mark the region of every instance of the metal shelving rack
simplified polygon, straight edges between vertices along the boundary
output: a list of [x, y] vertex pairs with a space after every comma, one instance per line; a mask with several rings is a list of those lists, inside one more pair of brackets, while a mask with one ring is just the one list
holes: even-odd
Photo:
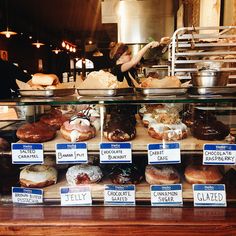
[[195, 63], [199, 62], [216, 61], [223, 62], [222, 71], [230, 71], [230, 81], [234, 81], [235, 84], [236, 82], [236, 26], [220, 26], [218, 27], [188, 27], [180, 28], [175, 31], [173, 35], [172, 40], [169, 46], [169, 53], [168, 58], [170, 65], [170, 69], [169, 74], [173, 76], [177, 76], [181, 79], [190, 79], [191, 73], [197, 70]]

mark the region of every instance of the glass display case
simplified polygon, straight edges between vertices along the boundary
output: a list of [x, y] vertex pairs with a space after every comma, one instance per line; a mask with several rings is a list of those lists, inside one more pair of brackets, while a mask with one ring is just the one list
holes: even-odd
[[[111, 97], [85, 97], [76, 96], [39, 98], [27, 97], [1, 101], [1, 137], [11, 145], [1, 146], [0, 198], [2, 221], [1, 228], [15, 227], [25, 235], [31, 231], [45, 233], [49, 227], [58, 233], [62, 229], [66, 232], [79, 227], [82, 231], [92, 233], [98, 228], [103, 232], [110, 232], [107, 228], [119, 226], [120, 233], [129, 230], [134, 233], [139, 229], [140, 233], [149, 232], [162, 232], [172, 224], [173, 231], [191, 233], [200, 227], [205, 233], [203, 225], [212, 228], [231, 226], [230, 232], [234, 232], [234, 226], [236, 191], [235, 180], [235, 105], [236, 100], [233, 93], [227, 96], [215, 95], [192, 95], [187, 93], [182, 95], [150, 96], [135, 95]], [[209, 193], [223, 194], [225, 201], [215, 195], [210, 200], [202, 199], [208, 195], [195, 196], [198, 190], [192, 187], [201, 185], [220, 188], [218, 189], [208, 189]], [[26, 129], [32, 131], [33, 128], [24, 125], [33, 122], [47, 123], [54, 127], [35, 133], [33, 137], [27, 135]], [[79, 132], [70, 133], [78, 125], [83, 127], [82, 133], [88, 135], [84, 138]], [[89, 194], [88, 198], [81, 199], [82, 194]], [[54, 171], [46, 169], [41, 166], [50, 166]], [[180, 229], [180, 222], [188, 227]], [[208, 205], [198, 205], [201, 200]], [[45, 138], [49, 140], [40, 142], [40, 138]], [[37, 144], [41, 152], [37, 153]], [[70, 130], [69, 134], [63, 131]], [[89, 131], [85, 128], [89, 125]]]

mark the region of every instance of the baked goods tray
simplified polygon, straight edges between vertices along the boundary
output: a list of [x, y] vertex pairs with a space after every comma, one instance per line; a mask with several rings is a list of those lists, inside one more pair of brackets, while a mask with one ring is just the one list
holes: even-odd
[[65, 88], [63, 89], [54, 89], [36, 90], [23, 90], [19, 89], [19, 92], [21, 96], [34, 97], [59, 97], [73, 95], [75, 93], [75, 89], [73, 88]]
[[188, 88], [188, 92], [189, 94], [198, 95], [213, 95], [230, 94], [236, 94], [236, 86], [226, 86], [208, 87], [195, 87], [193, 86]]
[[136, 92], [144, 96], [154, 96], [171, 95], [182, 95], [186, 93], [187, 91], [187, 87], [182, 88], [182, 87], [175, 87], [171, 88], [136, 88]]
[[126, 88], [102, 89], [77, 89], [79, 95], [82, 96], [95, 96], [108, 97], [117, 96], [130, 95], [134, 94], [134, 89], [130, 87], [131, 88]]

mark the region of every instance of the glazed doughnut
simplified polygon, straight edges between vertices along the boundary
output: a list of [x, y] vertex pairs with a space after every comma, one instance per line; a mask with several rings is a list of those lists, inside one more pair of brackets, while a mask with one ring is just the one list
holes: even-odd
[[222, 180], [223, 176], [217, 166], [203, 165], [195, 165], [193, 164], [186, 167], [185, 172], [184, 174], [187, 181], [188, 182], [192, 184], [213, 184], [218, 183]]
[[145, 175], [146, 181], [150, 184], [172, 184], [179, 183], [180, 181], [180, 176], [176, 169], [172, 166], [168, 165], [147, 165], [145, 171]]
[[96, 133], [96, 129], [95, 128], [86, 117], [82, 117], [76, 116], [74, 117], [73, 117], [68, 121], [64, 122], [60, 129], [60, 131], [64, 138], [69, 141], [74, 142], [84, 141], [92, 138], [95, 137]]
[[86, 164], [81, 164], [79, 165], [75, 165], [69, 168], [68, 169], [66, 173], [66, 177], [68, 184], [73, 186], [81, 184], [86, 184], [95, 183], [100, 181], [103, 175], [101, 170], [99, 166], [95, 166]]
[[187, 138], [188, 134], [187, 130], [187, 126], [181, 122], [178, 124], [165, 124], [152, 122], [152, 123], [149, 124], [148, 133], [151, 137], [160, 140], [164, 140], [171, 141], [180, 140], [186, 138]]
[[53, 139], [56, 135], [56, 130], [45, 124], [41, 122], [37, 122], [33, 123], [26, 123], [19, 127], [16, 133], [17, 136], [20, 140], [31, 143], [40, 143], [48, 141]]
[[25, 167], [20, 173], [19, 181], [20, 181], [21, 186], [26, 187], [36, 188], [40, 188], [48, 186], [56, 183], [57, 181], [57, 170], [53, 167], [52, 167], [45, 165], [41, 165], [35, 164], [37, 165], [30, 165]]
[[65, 116], [61, 114], [63, 113], [61, 111], [57, 109], [53, 109], [50, 113], [42, 115], [40, 118], [40, 121], [56, 129], [57, 130], [59, 130], [65, 121], [69, 119]]

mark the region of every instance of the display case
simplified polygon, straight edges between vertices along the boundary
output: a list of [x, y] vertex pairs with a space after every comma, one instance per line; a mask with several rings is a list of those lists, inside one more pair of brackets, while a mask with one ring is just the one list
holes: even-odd
[[[2, 113], [1, 136], [10, 142], [12, 146], [10, 150], [2, 150], [1, 157], [1, 209], [2, 215], [0, 228], [14, 227], [26, 236], [30, 229], [35, 230], [37, 224], [41, 225], [40, 233], [45, 233], [51, 227], [60, 235], [60, 228], [69, 233], [79, 228], [87, 235], [91, 233], [98, 235], [96, 228], [107, 235], [114, 229], [121, 233], [129, 230], [139, 236], [145, 232], [165, 232], [167, 226], [171, 232], [184, 232], [189, 233], [201, 226], [202, 232], [208, 232], [202, 225], [215, 229], [220, 226], [235, 234], [235, 215], [236, 187], [235, 155], [236, 113], [235, 109], [236, 99], [234, 94], [206, 96], [195, 96], [187, 93], [182, 95], [154, 96], [143, 96], [133, 94], [124, 96], [108, 97], [73, 96], [44, 98], [24, 97], [1, 101], [0, 106], [8, 106], [8, 112]], [[77, 176], [77, 183], [71, 184], [77, 187], [88, 186], [91, 194], [91, 205], [81, 204], [63, 205], [61, 188], [73, 189], [66, 175], [70, 167], [77, 165], [84, 165], [81, 160], [71, 161], [69, 154], [67, 163], [65, 154], [62, 164], [53, 165], [57, 167], [58, 176], [56, 182], [45, 187], [33, 188], [43, 190], [43, 198], [40, 204], [25, 204], [14, 202], [12, 187], [21, 187], [20, 174], [26, 166], [34, 166], [35, 163], [24, 163], [12, 157], [15, 152], [13, 144], [27, 144], [32, 143], [20, 140], [17, 131], [25, 123], [38, 121], [47, 113], [57, 110], [67, 115], [72, 122], [75, 114], [86, 114], [88, 106], [96, 110], [99, 127], [90, 139], [83, 141], [69, 141], [63, 137], [61, 130], [57, 129], [55, 137], [48, 141], [43, 142], [43, 159], [47, 158], [59, 161], [57, 144], [86, 143], [89, 165], [98, 166], [102, 172], [102, 178], [92, 183], [82, 181]], [[225, 186], [226, 200], [222, 208], [215, 208], [213, 204], [209, 209], [203, 205], [197, 206], [194, 199], [193, 184], [199, 183]], [[182, 192], [182, 201], [178, 203], [161, 205], [151, 198], [153, 191], [151, 186], [168, 186], [180, 184]], [[105, 199], [105, 191], [108, 186], [133, 186], [134, 192], [134, 202], [130, 204], [124, 200], [117, 204]], [[110, 159], [101, 153], [102, 144], [128, 144], [131, 155], [125, 154], [124, 161], [113, 155]], [[217, 177], [213, 177], [212, 182], [206, 177], [201, 181], [199, 176], [189, 180], [186, 175], [186, 169], [193, 164], [206, 170], [210, 166], [217, 170]], [[154, 126], [155, 133], [149, 128], [144, 126], [145, 122], [145, 114], [151, 113], [158, 123], [164, 124], [164, 129]], [[151, 176], [151, 181], [147, 166], [167, 167], [164, 171], [164, 182], [158, 181], [159, 176]], [[207, 149], [206, 145], [220, 148], [218, 157], [215, 159], [209, 154], [213, 159], [209, 162], [203, 158]], [[231, 147], [230, 161], [222, 157], [222, 150], [229, 151], [226, 147]], [[177, 180], [173, 181], [173, 173], [166, 179], [171, 166], [177, 171]], [[115, 139], [123, 132], [130, 134], [127, 139]], [[112, 129], [116, 129], [113, 139], [105, 132], [112, 133]], [[166, 157], [159, 152], [170, 149]], [[152, 157], [150, 145], [154, 145], [155, 152]], [[170, 203], [170, 199], [164, 198], [160, 201]], [[177, 151], [168, 147], [172, 145], [177, 146]], [[23, 185], [27, 189], [32, 189], [31, 185]], [[124, 147], [120, 146], [114, 149], [119, 150]], [[183, 229], [184, 224], [190, 226]], [[152, 123], [149, 117], [146, 121]]]

